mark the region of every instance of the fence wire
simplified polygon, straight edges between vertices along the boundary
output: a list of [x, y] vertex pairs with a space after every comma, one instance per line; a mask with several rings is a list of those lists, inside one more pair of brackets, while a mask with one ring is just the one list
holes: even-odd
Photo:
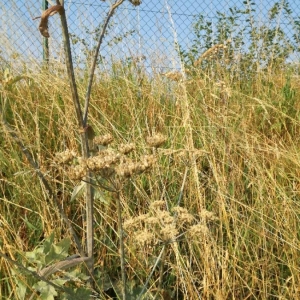
[[[208, 49], [216, 44], [230, 41], [237, 52], [243, 53], [253, 51], [252, 55], [256, 55], [258, 60], [266, 60], [266, 55], [277, 57], [290, 63], [298, 63], [300, 56], [300, 9], [296, 2], [283, 0], [278, 1], [230, 0], [226, 1], [214, 0], [195, 1], [191, 0], [156, 0], [148, 1], [144, 0], [139, 6], [133, 6], [129, 1], [125, 1], [116, 11], [108, 28], [100, 53], [99, 61], [108, 67], [114, 60], [128, 61], [135, 59], [143, 60], [144, 64], [153, 69], [163, 70], [180, 67], [180, 58], [187, 62], [195, 60]], [[0, 32], [1, 36], [0, 53], [1, 66], [17, 66], [31, 68], [39, 67], [45, 58], [45, 43], [38, 29], [39, 20], [32, 20], [42, 13], [42, 0], [38, 1], [31, 0], [27, 1], [15, 0], [2, 2], [0, 6]], [[112, 2], [108, 1], [80, 0], [65, 0], [65, 7], [68, 20], [74, 63], [79, 68], [85, 68], [89, 63], [105, 18]], [[59, 15], [50, 18], [49, 31], [51, 36], [48, 40], [49, 61], [53, 63], [64, 63]], [[49, 7], [56, 2], [49, 1]]]

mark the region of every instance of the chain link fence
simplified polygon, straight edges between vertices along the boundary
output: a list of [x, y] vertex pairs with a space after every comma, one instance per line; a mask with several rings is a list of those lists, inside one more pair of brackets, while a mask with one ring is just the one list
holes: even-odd
[[[180, 57], [192, 62], [213, 45], [229, 41], [233, 46], [236, 52], [244, 53], [255, 48], [252, 54], [260, 60], [267, 55], [277, 56], [286, 61], [295, 64], [299, 61], [300, 39], [300, 6], [294, 1], [278, 0], [280, 1], [264, 0], [259, 1], [249, 0], [242, 1], [232, 0], [227, 1], [211, 0], [194, 1], [190, 0], [160, 0], [144, 1], [138, 6], [134, 6], [126, 0], [116, 11], [109, 25], [101, 50], [100, 62], [108, 66], [115, 60], [129, 61], [133, 59], [143, 60], [144, 64], [154, 70], [162, 71], [180, 67]], [[1, 34], [0, 53], [1, 65], [18, 66], [29, 68], [40, 67], [45, 56], [45, 43], [38, 29], [40, 20], [32, 20], [42, 13], [42, 1], [28, 0], [30, 1], [14, 0], [0, 3], [0, 28]], [[84, 68], [89, 63], [105, 18], [112, 2], [108, 1], [80, 0], [65, 0], [65, 6], [67, 14], [74, 61], [77, 67]], [[49, 28], [50, 36], [46, 45], [49, 50], [49, 62], [58, 64], [64, 62], [59, 15], [50, 18]], [[53, 5], [56, 1], [49, 1], [49, 6]]]

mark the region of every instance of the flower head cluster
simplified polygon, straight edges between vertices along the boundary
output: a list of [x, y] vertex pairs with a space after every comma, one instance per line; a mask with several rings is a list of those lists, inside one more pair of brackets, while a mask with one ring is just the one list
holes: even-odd
[[128, 232], [135, 242], [144, 245], [149, 245], [159, 241], [164, 241], [164, 242], [176, 240], [177, 237], [183, 233], [187, 233], [192, 239], [202, 239], [209, 236], [210, 231], [207, 225], [207, 221], [217, 219], [212, 212], [204, 210], [200, 215], [200, 222], [196, 217], [189, 213], [187, 209], [182, 207], [176, 206], [170, 211], [166, 210], [166, 203], [163, 201], [154, 201], [150, 206], [149, 212], [127, 220], [124, 223], [124, 229]]
[[[190, 224], [195, 220], [193, 216], [184, 208], [176, 207], [173, 208], [172, 212], [166, 211], [166, 206], [164, 201], [155, 201], [150, 205], [150, 209], [149, 213], [140, 215], [134, 218], [128, 219], [124, 224], [124, 229], [131, 233], [136, 242], [142, 243], [140, 242], [143, 241], [143, 245], [152, 243], [156, 241], [165, 241], [175, 240], [176, 238], [185, 227]], [[139, 237], [140, 233], [145, 237], [152, 237], [146, 240]]]
[[152, 136], [147, 137], [146, 140], [146, 141], [149, 146], [157, 148], [158, 147], [162, 145], [167, 140], [166, 136], [162, 135], [164, 134], [158, 133]]
[[[133, 152], [136, 148], [134, 143], [130, 143], [126, 144], [120, 144], [116, 150], [110, 147], [103, 147], [90, 158], [84, 159], [81, 157], [76, 157], [74, 153], [67, 153], [61, 156], [60, 160], [66, 161], [75, 157], [76, 159], [76, 164], [69, 168], [70, 179], [79, 180], [86, 176], [87, 171], [91, 171], [105, 178], [113, 176], [117, 176], [120, 178], [128, 178], [141, 173], [145, 172], [155, 164], [157, 160], [155, 155], [144, 155], [135, 160], [128, 155]], [[94, 142], [96, 145], [107, 146], [113, 141], [112, 135], [108, 134], [100, 137], [95, 137]]]
[[146, 171], [153, 166], [153, 165], [156, 161], [156, 159], [154, 155], [146, 155], [141, 157], [140, 161], [133, 161], [132, 159], [125, 157], [121, 163], [116, 167], [116, 173], [121, 177], [130, 177], [134, 175], [135, 174], [140, 174]]
[[102, 151], [99, 151], [97, 155], [94, 156], [87, 159], [88, 160], [83, 161], [83, 164], [85, 164], [89, 170], [96, 172], [105, 169], [112, 167], [115, 164], [120, 160], [121, 156], [120, 154], [111, 149], [106, 149]]
[[118, 151], [123, 154], [128, 154], [133, 151], [136, 149], [134, 148], [136, 148], [134, 143], [130, 143], [128, 144], [120, 144], [118, 147]]
[[55, 161], [60, 164], [65, 164], [69, 162], [75, 158], [76, 156], [77, 158], [77, 153], [75, 151], [68, 149], [67, 150], [55, 154]]
[[97, 146], [98, 145], [106, 146], [112, 143], [113, 139], [112, 135], [110, 134], [106, 134], [101, 136], [97, 136], [94, 138], [94, 142]]

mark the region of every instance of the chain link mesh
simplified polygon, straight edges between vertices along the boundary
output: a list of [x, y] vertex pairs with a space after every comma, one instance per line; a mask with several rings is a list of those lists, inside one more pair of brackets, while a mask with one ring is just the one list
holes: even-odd
[[[210, 47], [229, 39], [235, 43], [236, 49], [246, 49], [251, 46], [251, 38], [262, 50], [279, 51], [276, 47], [285, 47], [284, 59], [291, 62], [295, 63], [299, 60], [300, 18], [300, 9], [295, 1], [288, 2], [284, 0], [276, 1], [225, 1], [205, 0], [201, 1], [183, 0], [148, 1], [144, 0], [139, 6], [133, 6], [129, 1], [125, 1], [116, 11], [109, 25], [100, 53], [100, 62], [109, 65], [112, 60], [125, 60], [140, 59], [150, 68], [162, 71], [167, 69], [180, 67], [179, 53], [185, 53], [186, 58], [197, 58]], [[14, 0], [0, 4], [0, 27], [1, 33], [0, 56], [2, 64], [13, 66], [39, 67], [43, 61], [43, 39], [38, 29], [39, 20], [32, 20], [42, 13], [42, 1], [28, 1]], [[107, 1], [81, 0], [65, 0], [65, 5], [68, 21], [74, 61], [77, 67], [84, 68], [89, 63], [105, 18], [112, 2]], [[49, 28], [50, 36], [48, 40], [49, 54], [49, 61], [56, 63], [64, 62], [59, 15], [50, 18]], [[263, 43], [269, 43], [268, 47], [263, 48]], [[54, 3], [49, 1], [49, 6]]]

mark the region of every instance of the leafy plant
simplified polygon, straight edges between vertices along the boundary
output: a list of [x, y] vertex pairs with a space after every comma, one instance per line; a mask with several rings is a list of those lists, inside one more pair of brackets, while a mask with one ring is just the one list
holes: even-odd
[[[90, 297], [91, 291], [86, 286], [86, 282], [89, 277], [82, 273], [79, 268], [72, 271], [64, 271], [72, 259], [68, 258], [71, 242], [69, 238], [62, 239], [62, 240], [54, 244], [54, 232], [48, 238], [44, 240], [42, 244], [37, 247], [32, 251], [23, 253], [23, 266], [33, 274], [37, 274], [41, 277], [39, 278], [33, 276], [27, 277], [26, 284], [15, 274], [15, 278], [17, 289], [19, 299], [26, 299], [26, 295], [33, 290], [35, 291], [31, 298], [37, 293], [41, 299], [54, 300], [58, 295], [60, 299], [82, 299], [81, 296]], [[28, 275], [27, 271], [24, 275]], [[81, 284], [81, 288], [77, 286]]]
[[[227, 13], [216, 11], [216, 22], [214, 22], [203, 15], [197, 16], [193, 27], [195, 38], [192, 45], [188, 50], [180, 48], [180, 54], [188, 68], [191, 68], [201, 57], [207, 51], [215, 45], [222, 45], [226, 46], [201, 60], [201, 64], [197, 64], [197, 68], [203, 69], [219, 65], [224, 69], [231, 69], [233, 76], [249, 77], [252, 73], [262, 69], [275, 70], [277, 66], [287, 62], [288, 58], [299, 48], [299, 41], [295, 34], [293, 42], [289, 37], [287, 33], [279, 24], [280, 19], [284, 17], [287, 20], [292, 20], [292, 12], [287, 1], [276, 2], [269, 10], [266, 19], [260, 24], [255, 20], [255, 16], [258, 12], [254, 1], [248, 0], [243, 2], [244, 8], [239, 8], [235, 7], [229, 8]], [[294, 27], [294, 29], [297, 25], [297, 20]]]

